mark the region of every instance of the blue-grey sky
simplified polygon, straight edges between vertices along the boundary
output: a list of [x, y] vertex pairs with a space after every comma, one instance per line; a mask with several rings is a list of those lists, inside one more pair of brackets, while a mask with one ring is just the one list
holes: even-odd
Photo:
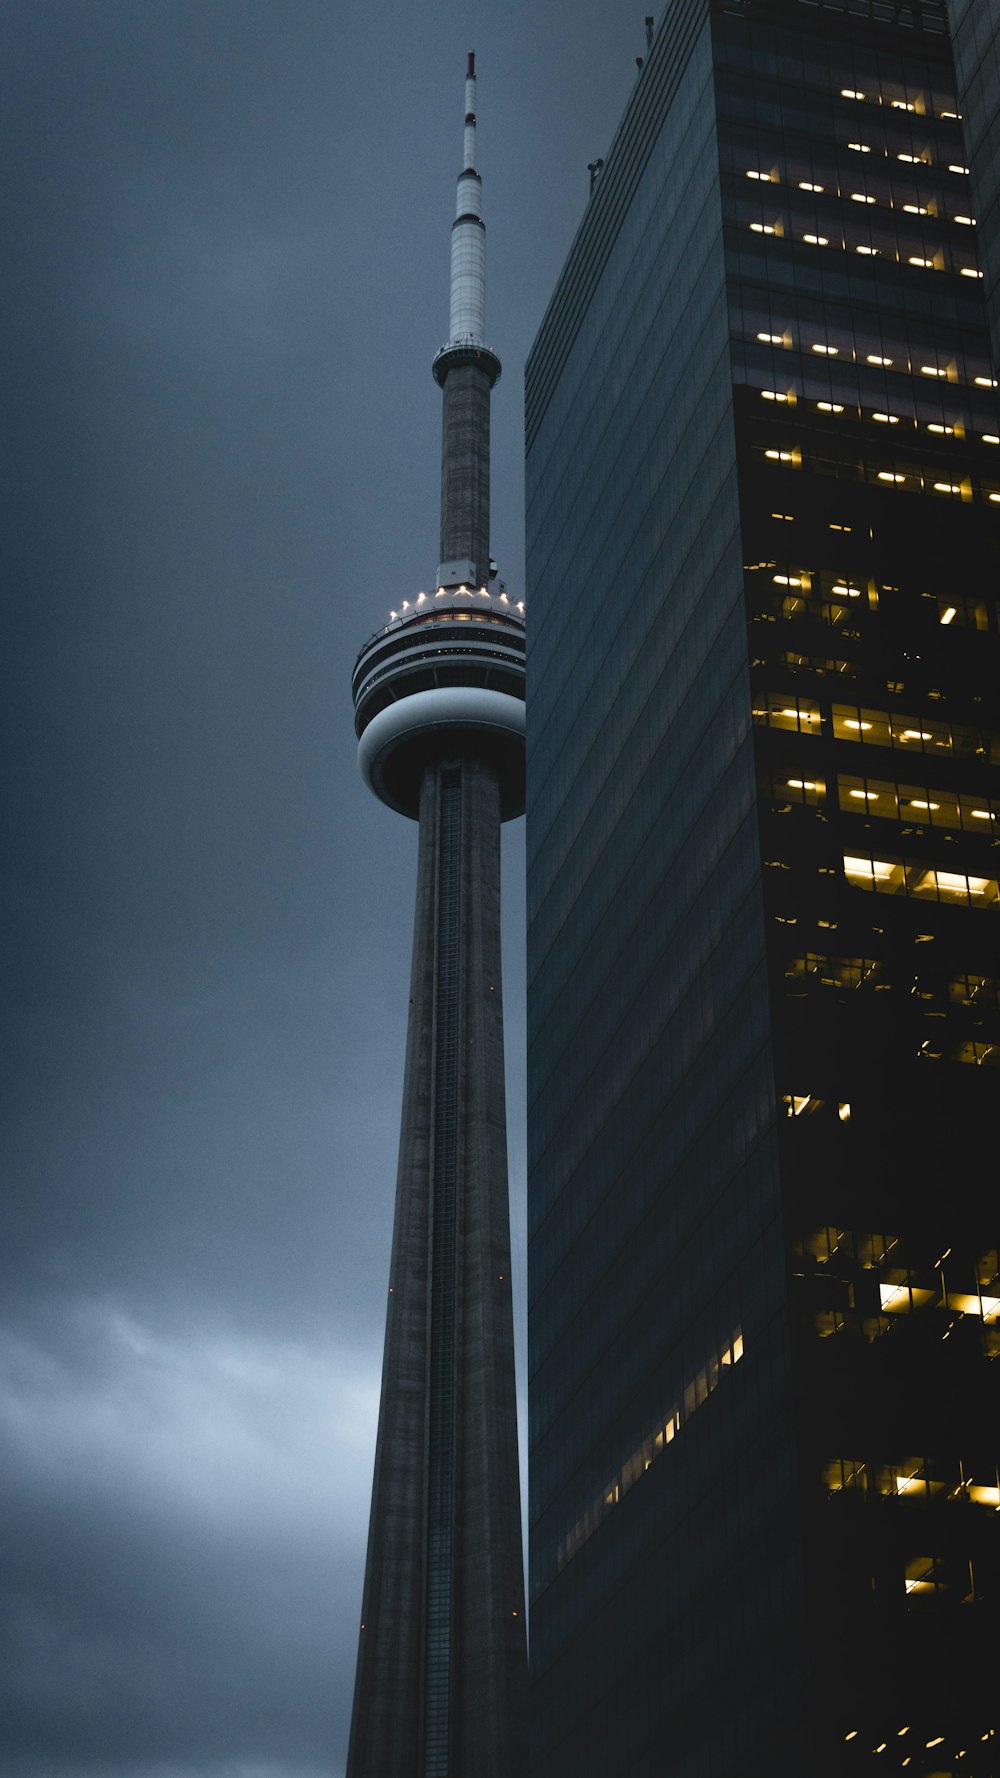
[[[367, 797], [356, 774], [348, 679], [357, 647], [397, 600], [427, 585], [436, 563], [440, 403], [429, 362], [446, 335], [449, 226], [461, 146], [464, 52], [476, 49], [488, 241], [490, 334], [505, 364], [494, 400], [493, 550], [510, 588], [522, 589], [522, 364], [587, 197], [587, 161], [605, 152], [644, 48], [643, 19], [606, 0], [389, 0], [7, 0], [0, 25], [6, 525], [2, 809], [4, 1111], [0, 1319], [0, 1778], [339, 1778], [343, 1771], [368, 1508], [397, 1144], [416, 831]], [[524, 1232], [522, 836], [515, 823], [506, 842], [506, 997], [515, 1239]]]

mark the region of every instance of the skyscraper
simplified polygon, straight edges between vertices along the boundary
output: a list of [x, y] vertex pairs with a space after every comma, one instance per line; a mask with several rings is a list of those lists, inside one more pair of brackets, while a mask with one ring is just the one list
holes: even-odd
[[529, 637], [528, 791], [530, 1605], [534, 1778], [720, 1778], [877, 1772], [997, 1774], [998, 1713], [992, 1629], [1000, 1572], [998, 1208], [995, 1129], [1000, 1043], [1000, 716], [997, 621], [1000, 556], [1000, 427], [963, 133], [943, 4], [924, 0], [673, 0], [652, 42], [528, 361], [526, 390]]
[[524, 606], [493, 590], [489, 542], [489, 397], [501, 367], [485, 336], [484, 228], [476, 156], [475, 69], [470, 55], [465, 90], [464, 156], [452, 233], [450, 335], [432, 365], [443, 394], [441, 555], [433, 589], [406, 600], [360, 652], [353, 681], [361, 773], [388, 807], [419, 821], [418, 883], [400, 1149], [382, 1389], [348, 1773], [351, 1778], [515, 1778], [525, 1766], [526, 1661], [514, 1377], [499, 920], [501, 822], [523, 812]]

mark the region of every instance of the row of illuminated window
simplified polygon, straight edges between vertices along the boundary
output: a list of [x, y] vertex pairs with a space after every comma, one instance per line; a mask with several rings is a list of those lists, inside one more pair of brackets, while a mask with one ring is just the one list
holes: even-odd
[[[843, 1288], [844, 1303], [833, 1306], [816, 1307], [809, 1318], [815, 1336], [820, 1339], [855, 1336], [870, 1344], [893, 1333], [908, 1323], [902, 1321], [899, 1314], [875, 1308], [868, 1312], [853, 1306], [853, 1286]], [[957, 1326], [967, 1324], [978, 1331], [972, 1334], [977, 1348], [988, 1361], [1000, 1356], [1000, 1330], [994, 1321], [987, 1322], [978, 1317], [968, 1317], [955, 1307], [945, 1310], [939, 1303], [937, 1315], [921, 1323], [925, 1333], [945, 1341], [952, 1337]]]
[[[855, 574], [844, 574], [832, 569], [818, 569], [769, 559], [743, 565], [746, 573], [762, 573], [789, 598], [798, 604], [814, 591], [846, 602], [863, 600], [874, 610], [878, 605], [878, 588], [874, 578]], [[899, 590], [894, 587], [885, 590]]]
[[834, 1227], [799, 1236], [792, 1244], [792, 1274], [810, 1302], [809, 1323], [820, 1339], [853, 1333], [869, 1343], [911, 1323], [946, 1341], [960, 1325], [974, 1331], [977, 1344], [988, 1359], [1000, 1355], [1000, 1286], [996, 1248], [977, 1254], [954, 1255], [950, 1246], [934, 1260], [915, 1265], [902, 1264], [898, 1236], [858, 1235]]
[[[822, 623], [840, 632], [845, 639], [859, 640], [861, 629], [845, 627], [856, 622], [864, 606], [853, 607], [840, 598], [831, 600], [789, 595], [781, 599], [778, 610], [752, 610], [750, 621], [755, 624], [801, 618]], [[871, 608], [877, 610], [877, 593]]]
[[986, 392], [997, 388], [997, 380], [984, 358], [970, 357], [966, 349], [953, 344], [920, 347], [911, 341], [865, 333], [858, 321], [850, 325], [839, 310], [840, 322], [778, 320], [763, 310], [751, 310], [744, 301], [739, 316], [742, 336], [773, 348], [810, 355], [818, 359], [856, 365], [866, 370], [925, 378], [929, 385], [967, 385]]
[[[852, 814], [862, 813], [897, 821], [992, 835], [1000, 818], [1000, 800], [924, 786], [907, 785], [860, 776], [839, 775], [837, 781], [840, 811]], [[825, 802], [827, 786], [824, 779], [781, 774], [772, 778], [771, 795], [784, 801], [817, 805]]]
[[879, 1298], [892, 1296], [900, 1279], [930, 1288], [940, 1303], [965, 1314], [970, 1303], [976, 1303], [971, 1311], [985, 1322], [996, 1320], [996, 1308], [1000, 1301], [1000, 1250], [995, 1246], [950, 1244], [939, 1250], [935, 1247], [914, 1249], [912, 1236], [904, 1240], [896, 1233], [858, 1231], [831, 1224], [798, 1231], [791, 1244], [792, 1270], [827, 1269], [844, 1278], [875, 1272], [880, 1274]]
[[896, 83], [888, 83], [884, 86], [866, 80], [864, 89], [850, 85], [842, 85], [838, 90], [838, 96], [853, 102], [884, 106], [892, 110], [919, 116], [931, 115], [943, 120], [960, 121], [962, 114], [957, 109], [953, 100], [943, 108], [939, 99], [936, 104], [932, 95], [930, 101], [922, 89], [905, 89]]
[[[838, 989], [888, 991], [891, 987], [884, 960], [861, 956], [835, 956], [806, 950], [786, 957], [784, 964], [784, 976], [787, 981]], [[941, 981], [924, 981], [921, 977], [907, 978], [906, 991], [920, 999], [946, 999], [949, 1004], [1000, 1011], [1000, 985], [995, 977], [972, 973], [962, 973]]]
[[[801, 445], [790, 441], [781, 445], [756, 447], [760, 455], [770, 463], [798, 469], [806, 461], [821, 474], [867, 482], [871, 485], [959, 500], [968, 503], [978, 499], [993, 506], [1000, 506], [1000, 483], [974, 482], [969, 475], [956, 479], [923, 465], [882, 458], [871, 461], [857, 457], [850, 460], [803, 456]], [[887, 424], [892, 424], [892, 417], [884, 414], [883, 410], [874, 410], [867, 417], [875, 421], [881, 414]]]
[[936, 1035], [923, 1041], [919, 1046], [918, 1056], [927, 1060], [939, 1060], [948, 1059], [969, 1065], [982, 1066], [992, 1069], [1000, 1069], [1000, 1043], [982, 1037], [972, 1040], [968, 1039], [950, 1049], [939, 1027], [935, 1026]]
[[851, 1117], [851, 1106], [849, 1102], [841, 1101], [829, 1101], [815, 1094], [800, 1094], [788, 1093], [781, 1095], [781, 1103], [787, 1117], [795, 1118], [823, 1113], [835, 1114], [840, 1122], [849, 1122]]
[[557, 1569], [562, 1570], [630, 1489], [674, 1440], [697, 1410], [717, 1388], [722, 1379], [744, 1354], [744, 1341], [741, 1329], [737, 1328], [686, 1381], [669, 1406], [656, 1420], [586, 1510], [561, 1540], [557, 1552]]
[[[932, 1023], [933, 1035], [920, 1041], [915, 1056], [920, 1061], [948, 1060], [959, 1064], [1000, 1069], [1000, 1042], [979, 1030], [975, 1039], [964, 1036], [955, 1041], [956, 1034], [941, 1009], [926, 1010], [926, 1020]], [[822, 1112], [829, 1116], [836, 1114], [842, 1122], [850, 1121], [851, 1103], [841, 1101], [829, 1103], [815, 1095], [783, 1095], [786, 1116], [793, 1117]], [[891, 991], [894, 984], [883, 976], [880, 965], [870, 961], [871, 974], [865, 983], [875, 991]], [[817, 978], [803, 969], [796, 973], [790, 969], [786, 970], [786, 979], [806, 983]], [[827, 985], [844, 986], [832, 975], [823, 975], [820, 979]], [[924, 1000], [938, 997], [921, 989], [920, 998]], [[798, 923], [785, 916], [779, 916], [781, 924]], [[819, 921], [820, 926], [829, 926], [831, 922]], [[931, 935], [919, 935], [921, 940]]]
[[830, 674], [850, 678], [859, 677], [859, 668], [856, 660], [839, 657], [821, 656], [803, 653], [797, 649], [782, 651], [775, 657], [753, 657], [751, 665], [756, 666], [767, 666], [775, 661], [793, 674], [805, 669], [811, 676], [823, 676]]
[[[856, 619], [861, 610], [878, 610], [879, 594], [872, 580], [861, 588], [852, 583], [844, 591], [844, 578], [826, 574], [819, 582], [822, 593], [824, 580], [835, 582], [833, 598], [816, 598], [807, 575], [794, 573], [788, 575], [772, 574], [772, 582], [777, 586], [800, 586], [803, 591], [780, 594], [780, 616], [785, 619], [805, 617], [841, 630], [847, 620]], [[996, 626], [1000, 608], [980, 598], [921, 593], [918, 598], [927, 603], [917, 608], [918, 615], [926, 618], [932, 615], [945, 627], [969, 628], [987, 632]], [[752, 614], [752, 621], [777, 621], [778, 611], [757, 611]], [[860, 630], [842, 632], [857, 637]], [[852, 606], [850, 600], [864, 601]], [[899, 588], [886, 589], [897, 593]]]
[[835, 702], [825, 718], [818, 703], [806, 698], [775, 693], [753, 708], [753, 722], [773, 728], [817, 736], [826, 731], [837, 739], [904, 751], [909, 754], [926, 753], [938, 758], [945, 754], [988, 761], [1000, 759], [1000, 735], [926, 716], [912, 716]]
[[[984, 323], [977, 329], [956, 323], [937, 304], [935, 291], [927, 292], [934, 304], [922, 316], [909, 311], [903, 316], [887, 305], [874, 285], [865, 305], [840, 299], [825, 289], [808, 294], [769, 287], [766, 292], [755, 282], [733, 282], [729, 291], [730, 325], [733, 337], [752, 347], [768, 348], [769, 361], [779, 363], [794, 353], [819, 372], [832, 360], [834, 369], [847, 364], [891, 384], [914, 377], [924, 393], [953, 398], [965, 386], [974, 405], [995, 404], [996, 375]], [[923, 367], [945, 371], [942, 377], [931, 376]], [[825, 346], [836, 347], [835, 352], [819, 350]]]
[[850, 1495], [873, 1499], [900, 1498], [917, 1503], [959, 1501], [1000, 1511], [1000, 1472], [994, 1459], [973, 1464], [954, 1459], [910, 1458], [899, 1462], [878, 1464], [844, 1458], [834, 1458], [823, 1466], [823, 1481], [829, 1496]]
[[883, 894], [902, 895], [953, 905], [982, 908], [996, 908], [1000, 889], [996, 879], [962, 872], [937, 869], [916, 861], [890, 857], [845, 855], [843, 861], [846, 880], [854, 887]]
[[877, 258], [929, 271], [949, 272], [979, 281], [984, 275], [978, 265], [972, 243], [966, 249], [955, 243], [914, 237], [908, 240], [889, 226], [882, 226], [876, 221], [856, 222], [847, 214], [842, 222], [839, 217], [820, 220], [801, 211], [781, 211], [776, 208], [761, 209], [754, 215], [749, 204], [736, 202], [737, 222], [755, 235], [798, 242], [819, 248], [831, 248], [869, 258]]
[[[808, 177], [783, 179], [776, 163], [767, 168], [759, 165], [745, 168], [745, 177], [757, 185], [768, 184], [784, 185], [811, 195], [823, 195], [868, 208], [873, 206], [897, 210], [909, 216], [923, 217], [975, 227], [976, 219], [969, 212], [964, 191], [953, 191], [942, 186], [935, 191], [916, 186], [911, 177], [904, 173], [902, 191], [895, 180], [875, 174], [866, 178], [871, 162], [859, 163], [859, 177], [843, 180], [841, 175], [823, 170], [811, 170]], [[922, 164], [922, 157], [896, 152], [895, 162], [907, 168]], [[965, 174], [968, 170], [957, 161], [949, 167], [949, 171]], [[864, 145], [858, 145], [857, 152], [866, 153]]]
[[[840, 416], [891, 426], [899, 425], [939, 438], [965, 439], [967, 430], [964, 420], [953, 414], [951, 421], [919, 419], [913, 412], [895, 412], [879, 405], [860, 403], [855, 392], [830, 389], [829, 397], [802, 397], [793, 379], [780, 389], [772, 387], [759, 389], [759, 399], [793, 408], [802, 399], [808, 399], [810, 409], [825, 415]], [[954, 493], [962, 491], [945, 478], [938, 482], [928, 477], [935, 491]], [[1000, 445], [1000, 434], [994, 431], [980, 431], [976, 436], [984, 443], [994, 446]], [[968, 498], [973, 497], [971, 480], [968, 484]], [[1000, 491], [993, 496], [995, 503], [1000, 503]], [[843, 400], [831, 399], [834, 394], [843, 395]]]
[[[891, 1748], [896, 1752], [909, 1747], [900, 1762], [901, 1769], [909, 1768], [916, 1758], [921, 1772], [927, 1771], [925, 1750], [933, 1750], [933, 1771], [930, 1778], [957, 1778], [958, 1768], [950, 1762], [966, 1759], [972, 1750], [973, 1758], [983, 1745], [995, 1737], [996, 1729], [989, 1728], [984, 1731], [965, 1725], [958, 1737], [927, 1733], [926, 1727], [920, 1730], [908, 1723], [897, 1729], [864, 1733], [856, 1728], [849, 1729], [843, 1737], [850, 1753], [883, 1755]], [[977, 1763], [960, 1768], [962, 1773], [969, 1773], [971, 1778], [992, 1778], [995, 1768], [991, 1765], [988, 1773]], [[917, 1561], [933, 1562], [933, 1558], [918, 1558]], [[942, 1768], [942, 1761], [949, 1761], [948, 1767]]]
[[[761, 20], [762, 37], [742, 26], [738, 38], [721, 37], [716, 52], [719, 65], [754, 83], [802, 94], [814, 106], [833, 100], [832, 110], [839, 115], [854, 109], [840, 103], [843, 98], [881, 108], [890, 118], [962, 121], [948, 66], [903, 57], [916, 44], [897, 28], [913, 24], [912, 7], [898, 5], [895, 0], [852, 0], [849, 8], [841, 2], [832, 8], [884, 24], [895, 14], [895, 41], [890, 55], [865, 54], [862, 70], [850, 52], [849, 40], [840, 41], [790, 13], [785, 21], [794, 31]], [[934, 9], [925, 4], [919, 26], [923, 31], [935, 30]], [[738, 0], [729, 10], [743, 12], [746, 7]], [[815, 8], [818, 0], [805, 0]]]

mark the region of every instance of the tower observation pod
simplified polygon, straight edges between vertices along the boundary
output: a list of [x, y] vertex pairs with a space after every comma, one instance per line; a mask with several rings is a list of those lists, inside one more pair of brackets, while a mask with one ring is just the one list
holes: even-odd
[[500, 827], [524, 808], [524, 607], [495, 586], [489, 547], [490, 398], [501, 364], [485, 339], [485, 237], [476, 149], [475, 66], [470, 54], [465, 89], [464, 155], [452, 232], [450, 333], [432, 365], [443, 396], [440, 559], [433, 589], [405, 600], [360, 652], [353, 675], [359, 766], [366, 783], [388, 807], [419, 822], [416, 910], [395, 1213], [378, 1433], [347, 1778], [523, 1778], [527, 1765], [527, 1671], [515, 1398], [500, 952]]

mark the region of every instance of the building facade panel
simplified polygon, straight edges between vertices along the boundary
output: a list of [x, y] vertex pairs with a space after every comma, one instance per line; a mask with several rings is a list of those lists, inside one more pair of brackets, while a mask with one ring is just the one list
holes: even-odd
[[960, 105], [942, 5], [707, 0], [682, 49], [666, 14], [528, 365], [528, 551], [533, 614], [529, 708], [529, 1158], [533, 1772], [727, 1774], [752, 1770], [848, 1772], [893, 1748], [913, 1772], [994, 1772], [987, 1624], [997, 1582], [997, 1218], [988, 1174], [1000, 974], [997, 569], [1000, 558], [1000, 425]]
[[1000, 0], [949, 0], [959, 100], [963, 118], [963, 128], [976, 202], [983, 267], [985, 271], [995, 366], [1000, 363]]

